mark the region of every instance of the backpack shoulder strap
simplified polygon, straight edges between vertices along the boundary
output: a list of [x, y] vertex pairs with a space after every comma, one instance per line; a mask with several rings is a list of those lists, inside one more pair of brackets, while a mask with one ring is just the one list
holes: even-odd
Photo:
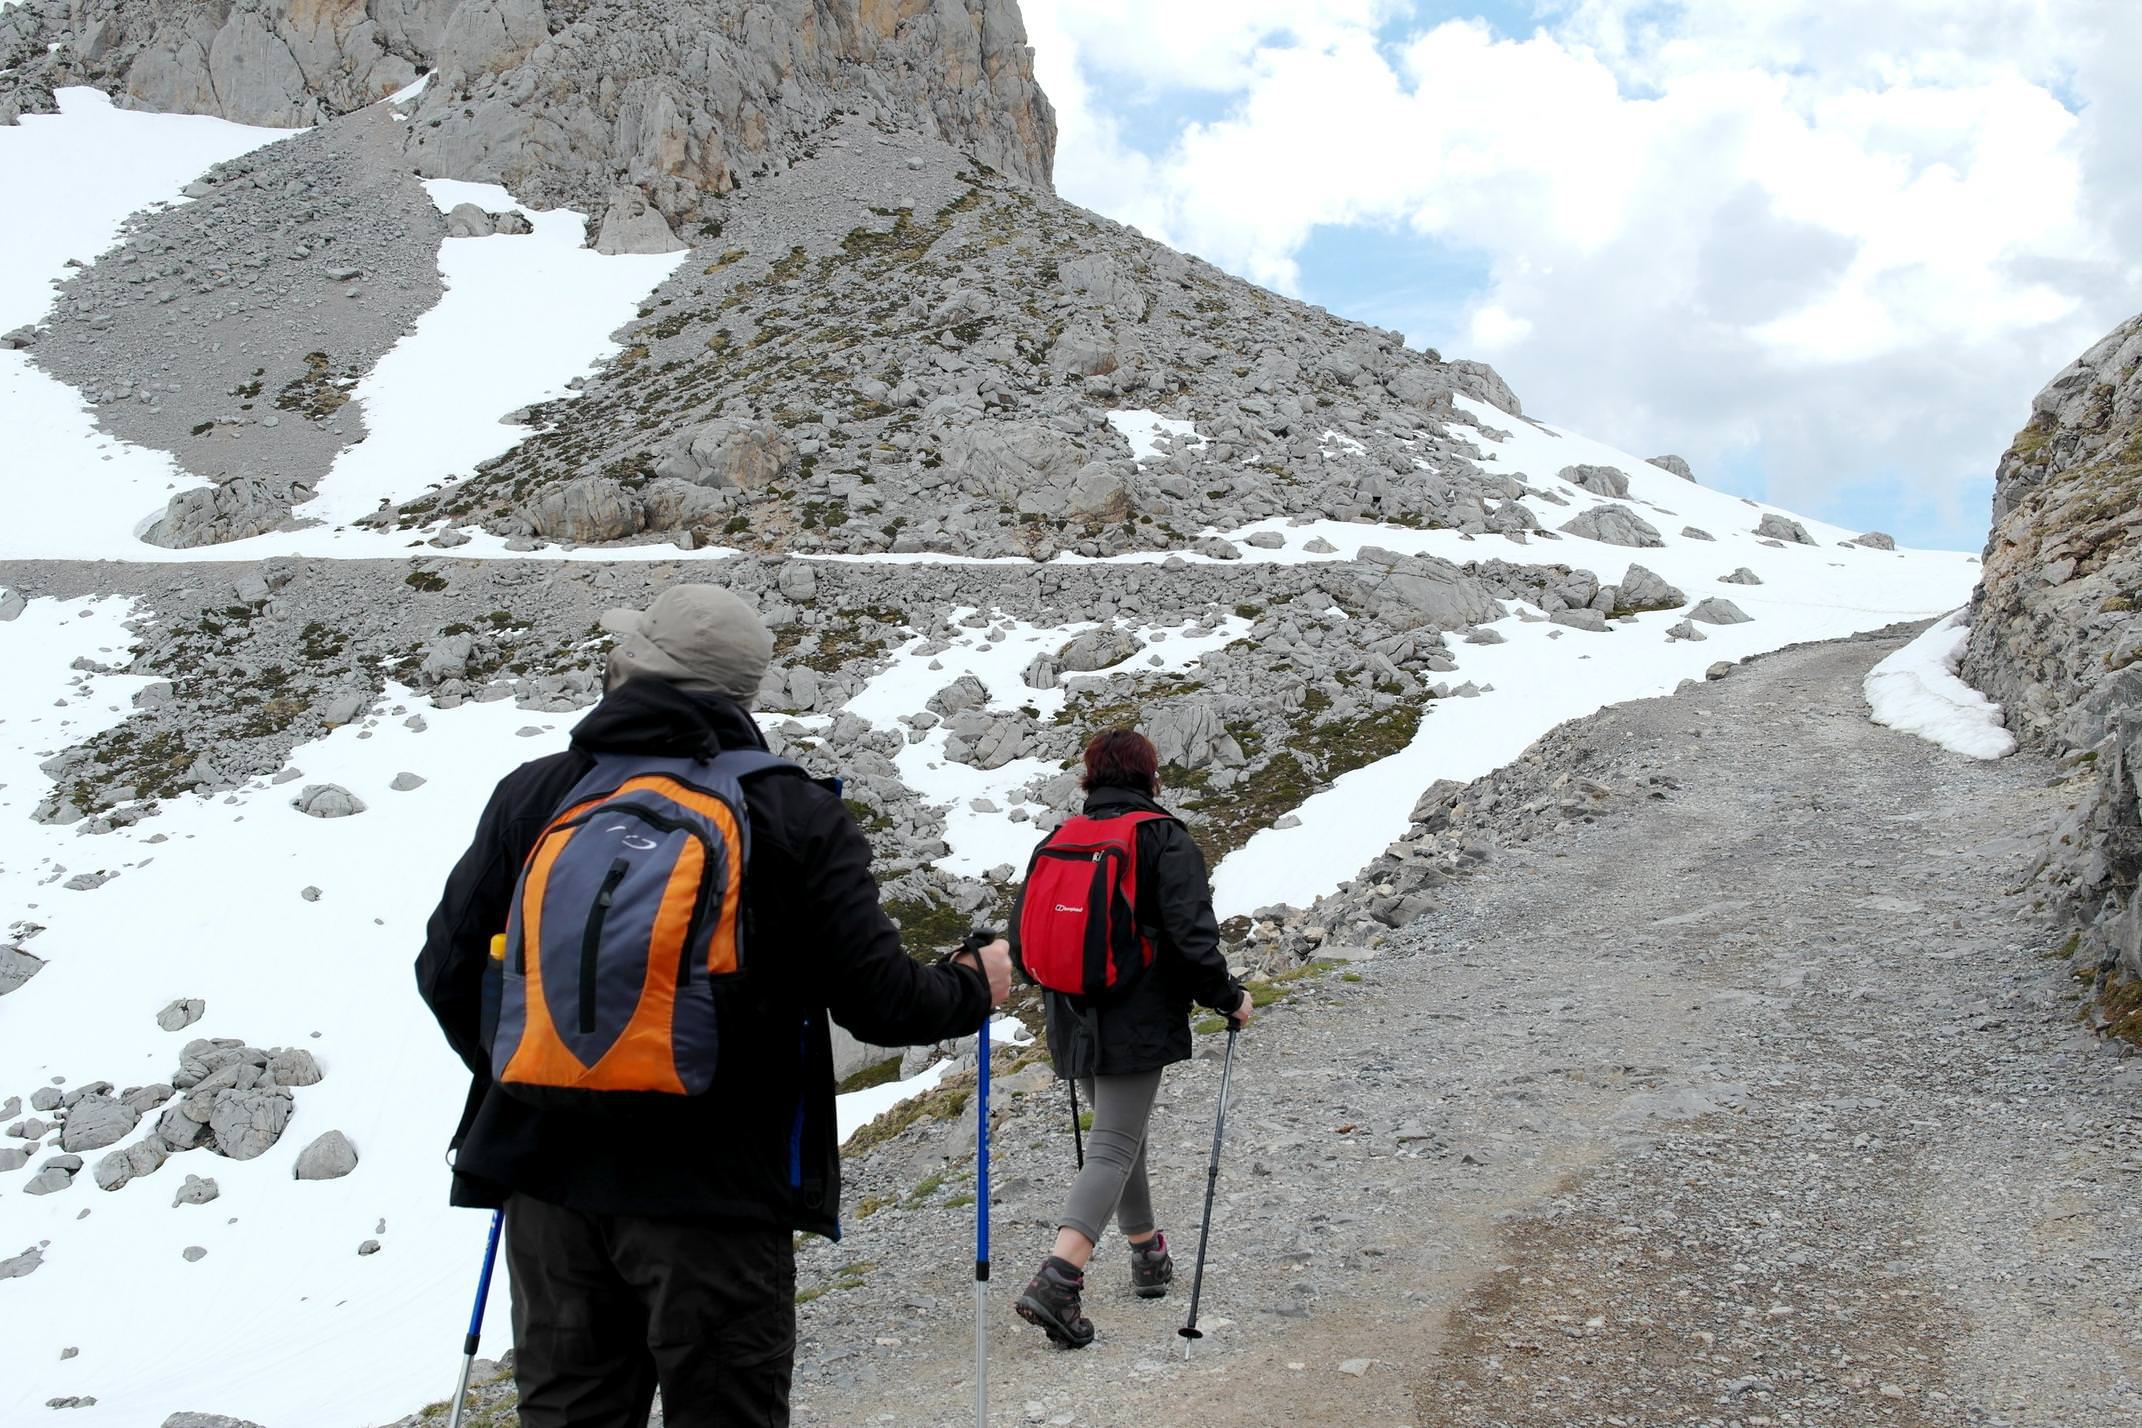
[[785, 772], [808, 776], [800, 765], [762, 750], [739, 749], [722, 751], [711, 761], [714, 766], [738, 780], [764, 773]]

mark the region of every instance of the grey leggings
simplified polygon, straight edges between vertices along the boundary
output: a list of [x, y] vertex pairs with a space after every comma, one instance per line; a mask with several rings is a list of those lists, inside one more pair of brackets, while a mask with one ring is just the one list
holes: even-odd
[[1112, 1212], [1125, 1236], [1145, 1235], [1156, 1228], [1147, 1175], [1145, 1148], [1147, 1126], [1163, 1071], [1159, 1069], [1134, 1074], [1081, 1078], [1080, 1087], [1092, 1110], [1092, 1127], [1085, 1137], [1086, 1163], [1072, 1186], [1060, 1224], [1097, 1243]]

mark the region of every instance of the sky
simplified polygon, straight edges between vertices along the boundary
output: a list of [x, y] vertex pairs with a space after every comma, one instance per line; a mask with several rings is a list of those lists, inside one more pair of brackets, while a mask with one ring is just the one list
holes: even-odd
[[1066, 197], [1275, 290], [1405, 334], [1410, 345], [1493, 362], [1534, 415], [1634, 451], [1683, 454], [1707, 483], [1919, 545], [1976, 550], [1986, 538], [1993, 468], [2045, 381], [2142, 304], [2142, 34], [2142, 3], [2127, 0], [1411, 0], [1021, 0], [1038, 76], [1058, 112], [1057, 189]]

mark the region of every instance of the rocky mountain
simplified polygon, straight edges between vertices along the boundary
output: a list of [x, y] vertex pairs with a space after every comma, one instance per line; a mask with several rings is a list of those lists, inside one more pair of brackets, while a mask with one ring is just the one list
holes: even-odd
[[2005, 705], [2011, 727], [2025, 743], [2093, 769], [2095, 777], [2048, 851], [2045, 871], [2084, 929], [2078, 954], [2092, 968], [2142, 980], [2142, 931], [2132, 894], [2142, 862], [2142, 673], [2142, 505], [2142, 315], [2123, 323], [2052, 379], [2033, 401], [2031, 417], [1999, 463], [1983, 582], [1975, 597], [1963, 669], [1972, 682]]
[[0, 122], [53, 108], [53, 89], [75, 83], [107, 88], [141, 107], [273, 127], [316, 126], [428, 79], [401, 144], [407, 161], [422, 175], [501, 182], [541, 206], [574, 205], [600, 216], [599, 241], [615, 251], [662, 251], [718, 221], [719, 198], [794, 161], [833, 119], [848, 115], [920, 129], [1034, 185], [1047, 186], [1055, 141], [1054, 115], [1037, 85], [1014, 1], [778, 0], [27, 0], [0, 16]]

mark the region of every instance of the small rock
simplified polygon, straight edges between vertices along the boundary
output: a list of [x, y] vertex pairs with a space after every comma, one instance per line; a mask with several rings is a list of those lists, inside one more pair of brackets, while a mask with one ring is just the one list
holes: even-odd
[[197, 1246], [186, 1246], [182, 1251], [182, 1258], [189, 1262], [197, 1262], [207, 1254], [205, 1247]]
[[390, 784], [392, 791], [411, 791], [423, 786], [427, 782], [423, 777], [414, 773], [405, 771], [397, 774]]
[[378, 1253], [381, 1247], [380, 1242], [376, 1239], [366, 1239], [360, 1243], [357, 1249], [358, 1256], [367, 1256]]
[[175, 1193], [172, 1203], [173, 1208], [189, 1204], [195, 1205], [208, 1203], [219, 1197], [220, 1191], [217, 1181], [212, 1177], [204, 1177], [188, 1174], [184, 1183]]
[[160, 1028], [167, 1031], [177, 1031], [199, 1020], [205, 1012], [205, 1000], [197, 998], [181, 998], [171, 1002], [157, 1014], [156, 1020]]

